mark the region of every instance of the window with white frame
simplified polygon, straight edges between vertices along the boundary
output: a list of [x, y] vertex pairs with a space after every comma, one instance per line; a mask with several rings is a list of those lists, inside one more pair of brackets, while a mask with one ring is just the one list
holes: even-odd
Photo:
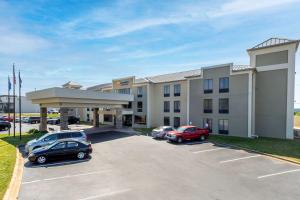
[[205, 79], [204, 82], [204, 91], [205, 95], [207, 93], [213, 93], [213, 79]]
[[220, 119], [219, 122], [219, 134], [228, 134], [228, 120], [226, 119]]
[[164, 97], [170, 97], [170, 85], [164, 85], [163, 87]]
[[181, 90], [181, 85], [179, 84], [175, 84], [174, 87], [174, 96], [180, 96]]
[[138, 87], [137, 90], [137, 97], [141, 98], [143, 95], [143, 87]]

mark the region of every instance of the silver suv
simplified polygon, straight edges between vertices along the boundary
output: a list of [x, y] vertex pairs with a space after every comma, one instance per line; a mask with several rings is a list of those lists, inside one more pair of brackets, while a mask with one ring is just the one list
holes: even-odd
[[30, 153], [33, 150], [42, 147], [52, 144], [58, 140], [61, 139], [73, 138], [82, 141], [87, 141], [87, 137], [85, 133], [82, 131], [64, 131], [60, 132], [48, 133], [44, 135], [37, 139], [29, 140], [25, 146], [25, 151], [26, 153]]

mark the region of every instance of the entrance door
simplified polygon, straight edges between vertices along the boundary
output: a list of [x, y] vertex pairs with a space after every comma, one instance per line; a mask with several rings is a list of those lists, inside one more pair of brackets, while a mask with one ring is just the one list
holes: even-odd
[[132, 115], [123, 115], [123, 119], [122, 117], [123, 122], [123, 126], [130, 126], [131, 128], [132, 124]]

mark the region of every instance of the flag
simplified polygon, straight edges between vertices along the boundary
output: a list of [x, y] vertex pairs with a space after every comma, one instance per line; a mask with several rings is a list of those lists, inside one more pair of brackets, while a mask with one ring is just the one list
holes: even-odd
[[18, 76], [19, 80], [19, 86], [21, 89], [22, 81], [20, 74], [20, 69], [19, 72]]
[[9, 76], [8, 77], [8, 89], [10, 92], [12, 85], [13, 84], [11, 84]]
[[13, 83], [15, 86], [16, 82], [15, 69], [15, 65], [13, 63]]

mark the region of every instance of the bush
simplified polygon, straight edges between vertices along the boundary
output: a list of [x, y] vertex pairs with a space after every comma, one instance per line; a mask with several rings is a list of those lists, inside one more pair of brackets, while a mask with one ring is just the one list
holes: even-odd
[[46, 130], [45, 131], [41, 131], [39, 132], [45, 134], [49, 132]]
[[34, 134], [39, 133], [39, 130], [35, 129], [31, 129], [27, 132], [30, 134]]

